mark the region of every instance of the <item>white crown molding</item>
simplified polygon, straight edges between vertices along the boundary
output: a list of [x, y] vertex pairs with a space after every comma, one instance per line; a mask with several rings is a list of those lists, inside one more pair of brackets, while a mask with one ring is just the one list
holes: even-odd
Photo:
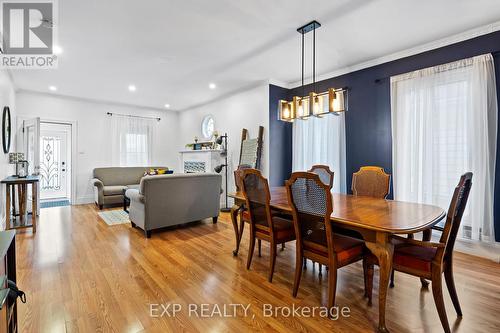
[[269, 85], [273, 85], [288, 89], [290, 89], [290, 83], [283, 81], [275, 79], [268, 79], [268, 83]]
[[[411, 56], [436, 49], [453, 44], [477, 37], [498, 31], [500, 30], [500, 21], [499, 21], [483, 26], [468, 30], [464, 32], [424, 44], [367, 61], [318, 75], [315, 82], [336, 77], [374, 66]], [[290, 89], [302, 86], [300, 81], [294, 81], [287, 84]], [[308, 81], [312, 78], [311, 77], [307, 77]]]
[[165, 109], [148, 106], [132, 104], [116, 102], [107, 100], [79, 97], [75, 96], [51, 93], [46, 92], [42, 92], [34, 90], [24, 89], [21, 88], [16, 90], [16, 93], [24, 93], [40, 95], [45, 96], [65, 99], [84, 102], [100, 104], [123, 107], [145, 109], [154, 111], [167, 112], [177, 113], [177, 110]]

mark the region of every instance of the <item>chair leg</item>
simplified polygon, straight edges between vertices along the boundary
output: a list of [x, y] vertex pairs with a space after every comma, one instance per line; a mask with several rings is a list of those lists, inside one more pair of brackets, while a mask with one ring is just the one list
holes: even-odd
[[255, 237], [254, 233], [251, 228], [250, 236], [249, 249], [247, 260], [247, 269], [249, 269], [251, 264], [252, 259], [255, 246]]
[[371, 305], [372, 301], [373, 282], [374, 270], [374, 265], [370, 263], [368, 263], [364, 258], [363, 262], [363, 266], [365, 275], [365, 295], [368, 299], [368, 304]]
[[328, 310], [332, 309], [335, 303], [336, 288], [337, 276], [337, 269], [336, 265], [332, 265], [331, 269], [329, 270], [328, 279]]
[[245, 223], [241, 217], [241, 216], [240, 214], [240, 219], [239, 236], [239, 240], [241, 243], [241, 240], [244, 230]]
[[280, 244], [282, 245], [281, 250], [282, 251], [286, 250], [285, 249], [285, 243]]
[[451, 333], [446, 313], [445, 305], [443, 297], [442, 288], [442, 280], [441, 273], [440, 272], [433, 274], [432, 281], [432, 290], [434, 299], [441, 323], [445, 332], [447, 333]]
[[296, 258], [295, 277], [294, 280], [293, 289], [292, 293], [293, 297], [296, 297], [298, 292], [298, 288], [300, 283], [302, 273], [303, 263], [305, 258], [303, 258], [301, 253], [296, 253]]
[[394, 277], [395, 273], [394, 268], [391, 273], [390, 282], [389, 287], [392, 288], [394, 287]]
[[258, 256], [261, 257], [261, 239], [258, 239]]
[[319, 272], [318, 274], [321, 278], [322, 274], [322, 265], [320, 264], [318, 264], [319, 268]]
[[427, 288], [429, 284], [429, 280], [428, 282], [425, 278], [420, 278], [421, 283], [422, 287], [423, 288]]
[[307, 270], [307, 258], [304, 258], [303, 261], [303, 266], [304, 270]]
[[362, 264], [363, 266], [364, 287], [364, 297], [368, 297], [368, 287], [367, 289], [368, 283], [368, 264], [366, 258], [363, 258]]
[[269, 279], [268, 277], [269, 282], [272, 282], [273, 275], [274, 271], [276, 258], [277, 252], [277, 247], [276, 243], [272, 240], [271, 239], [270, 247], [271, 251], [270, 256], [270, 266]]
[[462, 318], [462, 312], [455, 286], [453, 275], [452, 264], [450, 260], [449, 264], [444, 272], [446, 284], [455, 309], [458, 316]]

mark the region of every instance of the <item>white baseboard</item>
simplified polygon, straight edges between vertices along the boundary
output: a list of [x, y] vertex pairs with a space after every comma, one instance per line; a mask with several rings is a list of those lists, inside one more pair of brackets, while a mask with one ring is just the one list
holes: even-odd
[[[488, 259], [493, 261], [500, 264], [500, 243], [496, 242], [492, 243], [489, 243], [457, 238], [454, 249], [454, 251], [476, 256]], [[436, 232], [432, 236], [432, 241], [437, 242], [439, 241], [439, 236]], [[414, 237], [417, 239], [422, 239], [417, 236]]]
[[78, 205], [89, 204], [94, 203], [94, 197], [92, 196], [88, 196], [86, 197], [77, 197], [77, 199], [73, 202], [71, 203], [74, 205]]
[[460, 239], [457, 239], [454, 250], [456, 251], [464, 253], [489, 259], [497, 263], [500, 263], [500, 243], [497, 242], [493, 243], [489, 243], [472, 241]]

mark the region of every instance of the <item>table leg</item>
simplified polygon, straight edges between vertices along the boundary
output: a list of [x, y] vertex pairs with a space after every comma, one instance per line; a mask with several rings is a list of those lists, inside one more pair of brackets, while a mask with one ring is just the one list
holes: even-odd
[[6, 230], [8, 230], [10, 229], [11, 221], [11, 202], [10, 185], [8, 184], [6, 184]]
[[37, 188], [37, 183], [35, 182], [33, 183], [32, 184], [32, 221], [33, 233], [36, 233], [37, 213], [38, 208], [37, 205], [37, 197], [38, 193]]
[[18, 199], [19, 217], [19, 225], [23, 225], [24, 223], [24, 215], [25, 211], [24, 208], [23, 193], [23, 189], [22, 184], [16, 184], [18, 185], [13, 185], [15, 192], [15, 187], [17, 186]]
[[12, 203], [11, 201], [12, 209], [13, 213], [11, 214], [14, 216], [16, 216], [16, 202], [15, 187], [13, 186], [11, 194]]
[[240, 238], [238, 226], [237, 219], [241, 206], [239, 205], [233, 205], [230, 212], [231, 216], [231, 219], [234, 230], [236, 243], [236, 247], [233, 251], [233, 255], [237, 257], [239, 249], [240, 242]]
[[385, 312], [387, 293], [389, 281], [392, 269], [392, 264], [394, 247], [389, 238], [389, 235], [384, 233], [377, 233], [376, 238], [376, 242], [364, 242], [368, 248], [378, 259], [380, 269], [379, 288], [379, 319], [378, 332], [389, 332], [385, 324]]

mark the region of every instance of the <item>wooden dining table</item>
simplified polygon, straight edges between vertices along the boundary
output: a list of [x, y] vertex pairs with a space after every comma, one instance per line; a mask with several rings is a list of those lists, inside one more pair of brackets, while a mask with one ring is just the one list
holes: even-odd
[[[391, 240], [391, 235], [402, 234], [412, 234], [427, 230], [442, 220], [445, 216], [445, 212], [442, 208], [430, 205], [406, 202], [361, 196], [332, 193], [333, 209], [331, 220], [334, 225], [341, 228], [359, 232], [363, 238], [368, 249], [378, 258], [380, 270], [379, 287], [379, 319], [378, 328], [379, 332], [388, 332], [385, 321], [385, 312], [387, 292], [392, 266], [394, 246]], [[235, 203], [231, 210], [231, 217], [236, 239], [236, 248], [233, 252], [234, 256], [238, 254], [242, 231], [238, 227], [237, 217], [245, 201], [242, 191], [229, 194], [229, 196], [235, 199]], [[284, 214], [291, 214], [291, 208], [289, 204], [285, 187], [276, 187], [270, 189], [271, 197], [270, 207]]]

